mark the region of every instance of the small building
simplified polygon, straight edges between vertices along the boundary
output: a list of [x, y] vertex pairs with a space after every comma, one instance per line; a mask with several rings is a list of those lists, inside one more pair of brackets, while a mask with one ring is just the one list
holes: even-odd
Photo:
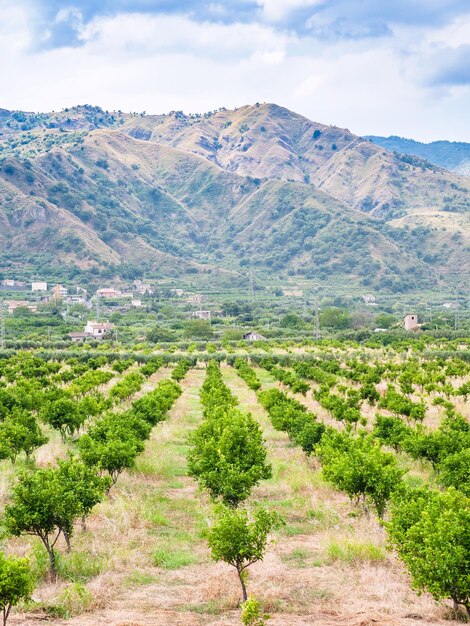
[[39, 281], [37, 282], [32, 282], [31, 287], [32, 292], [43, 292], [47, 291], [48, 286], [48, 282]]
[[377, 306], [376, 299], [375, 295], [367, 294], [362, 296], [364, 303], [369, 306]]
[[150, 284], [145, 284], [140, 281], [140, 284], [135, 284], [135, 281], [134, 284], [134, 288], [136, 293], [140, 295], [144, 295], [149, 294], [147, 295], [151, 295], [155, 292], [154, 291]]
[[88, 321], [85, 327], [84, 332], [87, 336], [92, 337], [96, 339], [100, 339], [104, 336], [111, 332], [114, 327], [113, 323], [106, 322]]
[[108, 288], [102, 288], [98, 290], [97, 290], [96, 294], [98, 297], [107, 298], [113, 298], [120, 297], [121, 295], [121, 291], [117, 289], [110, 287], [106, 287]]
[[141, 299], [132, 299], [131, 303], [133, 307], [137, 307], [138, 308], [143, 306], [142, 303]]
[[193, 312], [192, 316], [195, 318], [205, 320], [211, 320], [211, 311], [205, 310], [201, 310]]
[[266, 337], [254, 331], [250, 331], [250, 332], [243, 334], [243, 339], [246, 341], [250, 342], [266, 340]]
[[442, 304], [442, 307], [446, 309], [458, 309], [460, 306], [461, 305], [457, 302], [446, 302]]
[[72, 332], [68, 334], [68, 335], [72, 342], [76, 343], [82, 341], [83, 341], [90, 337], [87, 333], [83, 332]]
[[415, 331], [419, 330], [420, 326], [418, 322], [418, 318], [417, 314], [406, 314], [403, 319], [404, 329], [408, 331]]
[[9, 301], [7, 302], [8, 306], [8, 312], [11, 316], [14, 312], [17, 308], [27, 308], [30, 312], [35, 313], [37, 312], [37, 305], [33, 303], [26, 301]]
[[86, 297], [85, 295], [75, 294], [71, 294], [73, 295], [68, 295], [65, 300], [67, 304], [80, 304], [85, 305], [87, 301], [86, 302]]
[[65, 287], [61, 284], [56, 284], [52, 289], [52, 293], [55, 300], [58, 301], [64, 299], [67, 295], [68, 291], [66, 287]]

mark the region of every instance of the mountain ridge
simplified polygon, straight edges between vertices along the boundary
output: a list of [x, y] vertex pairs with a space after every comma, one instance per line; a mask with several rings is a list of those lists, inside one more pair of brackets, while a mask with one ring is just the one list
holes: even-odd
[[365, 137], [376, 144], [389, 150], [395, 151], [404, 154], [414, 155], [425, 159], [439, 166], [463, 175], [470, 175], [470, 143], [444, 140], [438, 140], [430, 142], [422, 142], [411, 139], [393, 135], [386, 137], [372, 135]]
[[162, 115], [126, 114], [84, 105], [49, 114], [0, 111], [0, 219], [2, 224], [0, 264], [4, 273], [10, 266], [27, 273], [34, 267], [48, 277], [67, 261], [73, 274], [114, 276], [137, 272], [165, 276], [189, 272], [230, 271], [242, 281], [249, 263], [268, 275], [290, 274], [321, 280], [347, 280], [364, 287], [400, 291], [429, 288], [439, 275], [445, 281], [461, 280], [469, 275], [469, 243], [470, 181], [417, 157], [400, 156], [346, 130], [318, 123], [274, 104], [260, 104], [190, 116], [177, 111]]

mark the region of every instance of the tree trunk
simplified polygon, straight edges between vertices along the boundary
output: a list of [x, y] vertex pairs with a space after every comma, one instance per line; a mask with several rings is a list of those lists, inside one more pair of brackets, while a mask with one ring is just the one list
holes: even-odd
[[64, 529], [63, 534], [65, 539], [67, 552], [69, 553], [71, 550], [70, 534], [66, 531]]
[[247, 593], [247, 591], [245, 583], [243, 574], [243, 570], [239, 570], [237, 567], [237, 572], [240, 582], [242, 589], [242, 596], [243, 602], [246, 602], [248, 598]]
[[47, 538], [45, 540], [42, 536], [41, 538], [48, 554], [50, 563], [50, 571], [53, 576], [57, 576], [56, 561], [56, 557], [53, 546], [52, 548]]

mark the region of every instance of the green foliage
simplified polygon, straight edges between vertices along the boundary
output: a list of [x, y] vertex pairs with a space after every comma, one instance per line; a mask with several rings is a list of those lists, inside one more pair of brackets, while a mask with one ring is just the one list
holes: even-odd
[[447, 487], [454, 487], [470, 498], [470, 446], [444, 458], [438, 467], [439, 473], [439, 479], [441, 483]]
[[0, 418], [0, 459], [4, 459], [8, 458], [14, 463], [18, 455], [24, 452], [29, 459], [34, 450], [49, 441], [42, 433], [34, 416], [27, 410], [14, 407], [11, 413], [7, 415], [3, 421]]
[[248, 598], [246, 588], [246, 578], [245, 573], [247, 568], [254, 563], [263, 559], [268, 543], [268, 538], [271, 532], [282, 525], [282, 521], [278, 514], [259, 507], [250, 515], [247, 510], [239, 508], [235, 509], [220, 506], [216, 511], [216, 517], [206, 533], [206, 537], [211, 551], [212, 558], [216, 561], [223, 561], [232, 566], [236, 569], [241, 584], [244, 603]]
[[234, 362], [234, 366], [237, 371], [239, 376], [246, 382], [250, 389], [257, 391], [262, 386], [256, 375], [254, 371], [248, 364], [245, 360], [241, 358], [237, 358]]
[[337, 307], [333, 307], [329, 308], [326, 308], [320, 311], [319, 318], [321, 327], [331, 328], [336, 329], [343, 329], [348, 328], [350, 321], [350, 317], [349, 313], [345, 310]]
[[106, 472], [114, 485], [122, 471], [134, 467], [137, 455], [143, 451], [145, 441], [149, 436], [152, 427], [165, 418], [167, 412], [181, 392], [179, 385], [174, 380], [164, 380], [159, 382], [156, 389], [133, 402], [130, 410], [124, 413], [112, 413], [104, 415], [91, 426], [86, 434], [82, 435], [78, 441], [78, 446], [82, 460], [90, 467], [94, 467], [100, 472]]
[[193, 564], [196, 560], [195, 555], [191, 552], [176, 550], [171, 550], [162, 548], [155, 551], [152, 558], [154, 565], [163, 569], [172, 570], [187, 566]]
[[210, 322], [206, 320], [198, 319], [193, 320], [189, 320], [185, 323], [184, 334], [185, 337], [199, 339], [208, 339], [212, 338], [213, 334]]
[[[424, 402], [417, 403], [402, 395], [397, 391], [393, 385], [389, 385], [385, 394], [381, 399], [379, 403], [379, 407], [384, 408], [397, 415], [402, 415], [406, 417], [411, 421], [421, 421], [425, 418], [426, 408]], [[403, 378], [402, 380], [407, 393], [411, 393], [412, 389], [409, 386], [409, 382], [406, 386]]]
[[260, 365], [270, 372], [277, 380], [290, 387], [294, 393], [300, 393], [305, 396], [310, 387], [308, 384], [300, 379], [294, 372], [275, 366], [271, 358], [265, 358], [260, 361]]
[[397, 495], [393, 502], [391, 521], [386, 524], [390, 544], [395, 550], [410, 572], [414, 588], [420, 591], [428, 591], [436, 600], [453, 599], [455, 610], [460, 605], [464, 606], [470, 618], [470, 499], [452, 487], [445, 492], [432, 491], [427, 488], [417, 490], [409, 490]]
[[277, 389], [271, 389], [268, 391], [263, 391], [258, 394], [259, 401], [268, 412], [275, 429], [287, 432], [290, 438], [308, 454], [313, 454], [327, 427], [317, 421], [315, 415], [307, 410], [305, 406]]
[[420, 425], [410, 433], [404, 440], [402, 445], [403, 449], [416, 459], [423, 458], [431, 462], [433, 466], [437, 468], [441, 462], [449, 456], [470, 447], [470, 425], [464, 416], [456, 413], [452, 410], [449, 410], [439, 426], [436, 430], [425, 429]]
[[221, 499], [227, 505], [236, 506], [248, 497], [252, 490], [260, 481], [271, 477], [271, 467], [266, 461], [266, 452], [260, 427], [252, 417], [233, 408], [225, 409], [221, 406], [219, 412], [205, 419], [195, 432], [191, 438], [192, 448], [188, 455], [188, 474], [197, 479], [202, 488], [208, 491], [213, 500]]
[[261, 601], [256, 600], [251, 594], [246, 601], [242, 604], [241, 619], [243, 626], [265, 626], [270, 615], [264, 612]]
[[109, 395], [115, 403], [121, 402], [128, 399], [138, 391], [140, 390], [144, 381], [144, 377], [138, 372], [132, 372], [124, 377], [124, 378], [113, 386]]
[[304, 321], [297, 314], [293, 313], [288, 313], [281, 318], [280, 323], [281, 328], [300, 329], [304, 327], [305, 325]]
[[3, 625], [6, 626], [7, 621], [12, 608], [20, 602], [29, 599], [33, 589], [33, 581], [28, 560], [23, 558], [7, 557], [0, 550], [0, 607], [3, 617]]
[[368, 542], [360, 542], [349, 540], [343, 542], [331, 541], [327, 547], [327, 556], [332, 562], [337, 561], [352, 565], [368, 562], [371, 563], [378, 563], [386, 559], [386, 554], [384, 549], [374, 543]]
[[161, 326], [156, 326], [147, 332], [147, 341], [152, 343], [169, 342], [173, 341], [177, 338], [175, 332], [171, 330]]
[[181, 359], [173, 369], [171, 376], [173, 380], [179, 381], [185, 378], [187, 372], [191, 366], [191, 362], [185, 359]]
[[30, 535], [37, 536], [42, 542], [49, 556], [51, 570], [56, 571], [56, 557], [54, 548], [62, 532], [67, 540], [73, 535], [73, 524], [79, 518], [88, 515], [92, 508], [102, 497], [107, 483], [96, 476], [78, 461], [70, 460], [61, 464], [58, 469], [53, 468], [39, 469], [21, 474], [18, 481], [13, 488], [11, 496], [11, 503], [6, 506], [4, 523], [7, 532], [13, 536]]
[[71, 436], [80, 428], [84, 421], [84, 416], [79, 413], [77, 409], [77, 403], [71, 399], [61, 398], [57, 400], [43, 405], [40, 411], [40, 417], [43, 422], [60, 431], [63, 441], [67, 435]]
[[374, 427], [371, 434], [378, 439], [382, 444], [390, 446], [395, 449], [396, 452], [402, 449], [404, 441], [413, 433], [412, 429], [404, 423], [401, 418], [394, 416], [390, 416], [376, 415]]
[[327, 436], [323, 437], [318, 455], [322, 461], [323, 473], [325, 479], [344, 492], [359, 505], [361, 501], [365, 508], [369, 502], [373, 505], [379, 517], [383, 517], [387, 503], [393, 493], [400, 485], [403, 472], [397, 465], [395, 455], [391, 453], [383, 452], [375, 440], [371, 436], [362, 435], [356, 438], [346, 434], [330, 432]]

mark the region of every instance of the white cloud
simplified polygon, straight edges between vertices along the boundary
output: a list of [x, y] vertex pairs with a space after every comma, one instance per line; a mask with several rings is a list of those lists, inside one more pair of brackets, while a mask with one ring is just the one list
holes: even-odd
[[325, 0], [259, 0], [258, 3], [262, 8], [264, 16], [269, 20], [274, 21], [280, 21], [287, 17], [292, 12], [298, 9], [307, 8], [317, 6], [325, 3]]
[[[195, 23], [189, 17], [133, 14], [97, 18], [79, 30], [82, 46], [38, 51], [30, 48], [31, 36], [27, 12], [10, 2], [6, 13], [8, 28], [0, 21], [0, 57], [0, 80], [4, 88], [0, 97], [0, 108], [19, 108], [27, 110], [54, 110], [80, 103], [97, 104], [107, 109], [160, 112], [177, 109], [194, 112], [264, 101], [276, 102], [318, 121], [347, 127], [360, 134], [397, 134], [426, 140], [441, 138], [470, 140], [470, 129], [467, 124], [470, 96], [468, 87], [431, 89], [423, 80], [423, 66], [435, 51], [446, 45], [458, 45], [466, 37], [467, 25], [461, 22], [433, 31], [407, 28], [397, 29], [392, 37], [369, 41], [343, 41], [320, 44], [313, 40], [279, 32], [273, 26], [251, 23]], [[270, 15], [280, 15], [291, 3], [271, 0]], [[80, 21], [76, 13], [59, 15], [60, 19]]]

